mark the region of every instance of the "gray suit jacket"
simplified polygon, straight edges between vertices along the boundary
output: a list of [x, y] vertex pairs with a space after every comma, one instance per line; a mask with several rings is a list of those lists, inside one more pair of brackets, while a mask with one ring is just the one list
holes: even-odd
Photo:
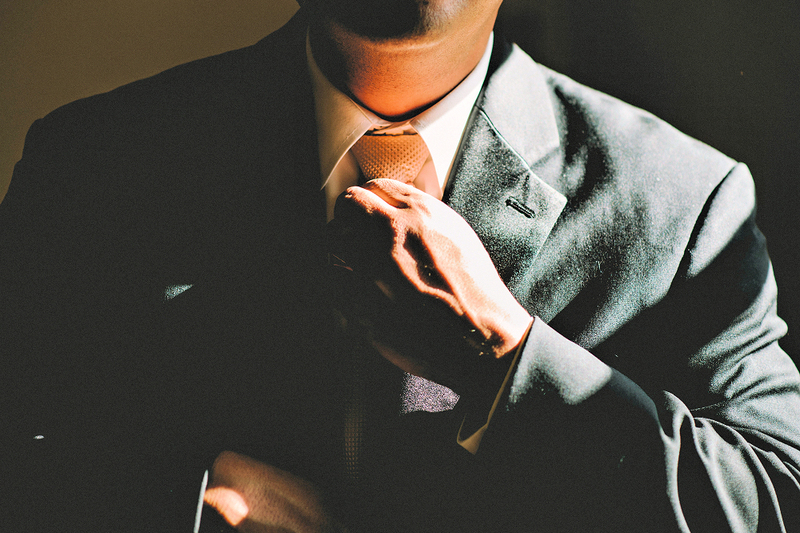
[[[354, 530], [497, 531], [789, 530], [800, 527], [800, 376], [777, 344], [786, 327], [775, 315], [775, 287], [763, 239], [753, 222], [754, 194], [747, 169], [640, 110], [590, 90], [531, 61], [524, 53], [498, 39], [486, 85], [472, 115], [443, 199], [474, 227], [513, 294], [537, 318], [502, 408], [474, 458], [454, 444], [461, 411], [387, 418], [367, 461], [369, 475], [355, 484], [341, 476], [341, 425], [352, 342], [330, 326], [323, 201], [319, 190], [313, 103], [303, 57], [303, 12], [287, 26], [252, 47], [191, 63], [107, 93], [65, 106], [33, 125], [0, 214], [0, 301], [3, 311], [3, 477], [12, 490], [3, 513], [32, 531], [172, 529], [190, 521], [203, 464], [224, 448], [232, 448], [309, 478], [330, 495], [332, 506]], [[369, 394], [392, 396], [394, 368], [378, 363], [374, 373], [389, 376]]]

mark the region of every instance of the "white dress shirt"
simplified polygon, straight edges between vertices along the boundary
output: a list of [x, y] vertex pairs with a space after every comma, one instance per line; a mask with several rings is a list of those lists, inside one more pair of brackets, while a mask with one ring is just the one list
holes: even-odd
[[493, 42], [492, 33], [482, 58], [470, 74], [438, 102], [415, 117], [399, 123], [393, 123], [382, 118], [354, 101], [330, 83], [314, 61], [309, 38], [306, 43], [307, 58], [313, 86], [318, 136], [322, 185], [326, 192], [328, 220], [333, 219], [333, 208], [336, 198], [348, 187], [357, 184], [360, 171], [354, 156], [350, 152], [350, 148], [363, 134], [370, 130], [391, 131], [411, 128], [417, 132], [425, 142], [430, 154], [414, 183], [416, 187], [440, 199], [470, 115], [479, 94], [487, 73]]

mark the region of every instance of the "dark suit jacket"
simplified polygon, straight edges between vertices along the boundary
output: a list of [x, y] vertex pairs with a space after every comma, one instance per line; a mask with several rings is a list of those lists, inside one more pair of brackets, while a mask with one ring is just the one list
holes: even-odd
[[[341, 476], [341, 423], [351, 341], [330, 326], [328, 270], [312, 97], [304, 56], [303, 12], [287, 26], [251, 47], [177, 67], [154, 77], [60, 108], [32, 126], [0, 214], [0, 302], [2, 306], [2, 440], [3, 516], [20, 531], [175, 531], [189, 528], [202, 470], [221, 449], [234, 449], [303, 476], [320, 485], [343, 520], [356, 530], [611, 531], [687, 530], [788, 530], [800, 527], [800, 382], [796, 369], [777, 344], [786, 327], [775, 315], [775, 288], [763, 238], [753, 223], [754, 195], [748, 170], [647, 114], [536, 65], [519, 50], [497, 39], [489, 76], [471, 118], [443, 199], [476, 230], [513, 294], [537, 318], [502, 408], [475, 457], [454, 444], [460, 412], [389, 417], [369, 457], [370, 475], [355, 484]], [[375, 372], [391, 375], [393, 368], [377, 359]], [[391, 378], [373, 394], [390, 397]]]

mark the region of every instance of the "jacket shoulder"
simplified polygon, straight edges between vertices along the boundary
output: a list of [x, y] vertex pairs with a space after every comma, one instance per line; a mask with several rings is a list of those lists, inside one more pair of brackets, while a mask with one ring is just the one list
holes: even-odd
[[679, 181], [699, 186], [713, 187], [731, 171], [738, 162], [708, 145], [686, 134], [649, 112], [594, 89], [590, 88], [546, 67], [539, 66], [544, 72], [552, 93], [563, 144], [568, 156], [582, 146], [600, 151], [610, 166], [629, 178], [628, 173], [635, 170], [640, 179], [652, 183], [657, 180]]
[[262, 103], [266, 112], [297, 93], [306, 76], [305, 70], [297, 66], [305, 64], [303, 21], [296, 17], [286, 25], [253, 45], [181, 64], [149, 77], [129, 83], [104, 93], [87, 97], [64, 105], [35, 122], [26, 139], [26, 152], [35, 149], [40, 143], [46, 143], [51, 150], [79, 152], [83, 150], [151, 150], [163, 144], [162, 135], [169, 135], [179, 142], [184, 134], [192, 137], [198, 130], [242, 126], [254, 115], [254, 104]]

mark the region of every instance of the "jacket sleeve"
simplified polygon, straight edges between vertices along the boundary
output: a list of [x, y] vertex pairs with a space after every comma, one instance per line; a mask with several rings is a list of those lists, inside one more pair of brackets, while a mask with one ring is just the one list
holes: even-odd
[[792, 531], [800, 528], [800, 375], [791, 360], [777, 343], [786, 327], [776, 314], [776, 288], [763, 238], [753, 222], [754, 196], [751, 177], [745, 165], [738, 165], [721, 183], [707, 202], [668, 294], [661, 302], [640, 312], [594, 352], [605, 356], [596, 356], [571, 341], [537, 318], [525, 346], [502, 414], [480, 451], [498, 462], [514, 493], [510, 498], [522, 498], [538, 522], [562, 530], [572, 530], [566, 524], [598, 530], [631, 531]]

